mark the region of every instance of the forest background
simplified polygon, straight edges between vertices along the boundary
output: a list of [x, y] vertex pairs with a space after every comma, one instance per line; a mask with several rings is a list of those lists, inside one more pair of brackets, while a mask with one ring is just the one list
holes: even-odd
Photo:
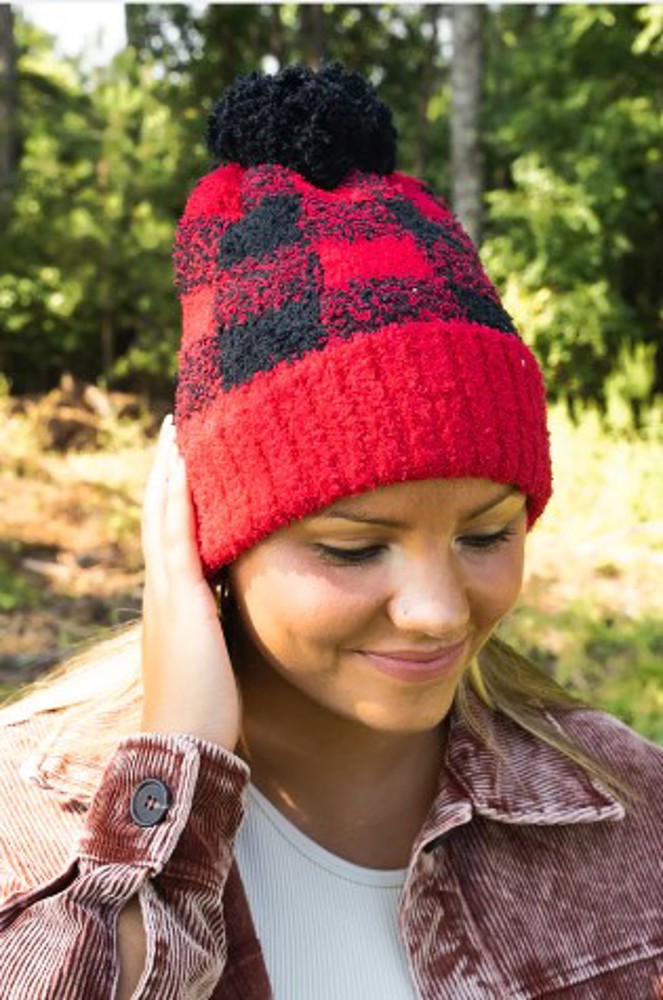
[[142, 572], [139, 539], [140, 502], [158, 419], [172, 404], [180, 312], [172, 283], [169, 247], [187, 192], [210, 164], [202, 139], [210, 103], [238, 73], [274, 70], [292, 60], [315, 66], [337, 59], [369, 76], [394, 113], [399, 135], [398, 169], [417, 174], [450, 201], [473, 235], [507, 308], [547, 373], [557, 490], [543, 524], [533, 532], [524, 598], [503, 632], [567, 686], [617, 714], [651, 738], [663, 743], [663, 647], [658, 580], [663, 562], [663, 514], [660, 509], [663, 440], [663, 226], [663, 7], [658, 5], [446, 4], [133, 4], [125, 7], [127, 46], [102, 68], [56, 54], [53, 39], [28, 21], [19, 5], [0, 4], [0, 402], [3, 431], [0, 514], [0, 683], [11, 689], [110, 626], [139, 613]]

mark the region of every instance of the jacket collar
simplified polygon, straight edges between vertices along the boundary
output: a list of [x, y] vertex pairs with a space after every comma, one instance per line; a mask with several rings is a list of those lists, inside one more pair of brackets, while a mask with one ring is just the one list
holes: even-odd
[[[444, 760], [437, 794], [414, 848], [423, 847], [439, 838], [455, 826], [470, 820], [474, 814], [502, 823], [544, 825], [592, 822], [623, 819], [625, 811], [620, 802], [599, 782], [589, 778], [580, 767], [551, 747], [526, 731], [502, 713], [491, 711], [470, 688], [467, 693], [468, 706], [479, 729], [489, 740], [488, 746], [459, 713], [456, 699], [449, 715]], [[93, 755], [83, 758], [58, 753], [55, 740], [44, 753], [39, 753], [25, 760], [21, 770], [25, 777], [68, 801], [88, 805], [101, 779], [106, 761]], [[587, 712], [584, 722], [586, 727], [600, 727], [601, 713]], [[558, 729], [562, 728], [559, 718], [548, 714], [548, 718]]]
[[[491, 711], [470, 688], [467, 693], [468, 706], [479, 729], [489, 740], [488, 746], [461, 715], [455, 701], [449, 717], [444, 761], [437, 795], [414, 847], [429, 850], [451, 829], [478, 815], [490, 820], [511, 824], [551, 825], [624, 819], [625, 808], [600, 782], [589, 778], [581, 767], [546, 743], [532, 735], [502, 713]], [[587, 713], [586, 725], [595, 728], [601, 724], [601, 713]], [[559, 730], [564, 731], [559, 717], [546, 713], [548, 720]]]

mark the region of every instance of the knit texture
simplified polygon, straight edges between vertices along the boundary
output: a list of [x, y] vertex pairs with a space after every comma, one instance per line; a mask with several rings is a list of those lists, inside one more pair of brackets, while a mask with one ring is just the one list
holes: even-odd
[[351, 169], [332, 191], [318, 186], [280, 162], [245, 167], [229, 162], [204, 177], [191, 194], [177, 233], [174, 262], [184, 318], [175, 412], [179, 446], [185, 456], [195, 509], [204, 571], [210, 575], [271, 532], [340, 498], [400, 481], [444, 477], [480, 477], [519, 486], [528, 496], [528, 526], [534, 525], [551, 493], [551, 475], [543, 380], [535, 358], [520, 339], [464, 230], [443, 202], [422, 182], [397, 171], [386, 174]]
[[213, 107], [208, 120], [207, 140], [210, 151], [218, 162], [235, 162], [244, 167], [278, 162], [294, 170], [317, 186], [326, 189], [334, 189], [354, 166], [364, 172], [391, 173], [395, 168], [397, 134], [389, 108], [379, 100], [373, 86], [357, 73], [350, 73], [338, 62], [324, 65], [318, 72], [301, 65], [287, 66], [275, 76], [255, 72], [238, 78]]

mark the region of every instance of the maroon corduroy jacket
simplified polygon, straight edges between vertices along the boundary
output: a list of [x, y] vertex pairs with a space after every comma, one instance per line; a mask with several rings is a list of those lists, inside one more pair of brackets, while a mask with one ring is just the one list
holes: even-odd
[[[559, 724], [632, 783], [642, 796], [639, 805], [625, 808], [566, 759], [503, 716], [490, 712], [471, 694], [474, 711], [496, 741], [504, 758], [487, 749], [453, 711], [437, 797], [414, 845], [401, 902], [401, 929], [412, 977], [413, 996], [426, 1000], [662, 1000], [663, 990], [663, 751], [608, 715], [587, 710], [556, 716]], [[107, 765], [38, 753], [51, 721], [42, 715], [5, 728], [0, 735], [0, 995], [6, 1000], [106, 1000], [114, 996], [118, 975], [114, 933], [118, 912], [130, 896], [140, 890], [148, 937], [147, 967], [134, 996], [143, 1000], [269, 1000], [269, 981], [233, 854], [233, 839], [241, 821], [248, 768], [241, 760], [216, 746], [188, 736], [138, 735], [125, 739]], [[132, 819], [131, 802], [138, 784], [157, 777], [170, 789], [170, 806], [161, 822], [145, 828]]]

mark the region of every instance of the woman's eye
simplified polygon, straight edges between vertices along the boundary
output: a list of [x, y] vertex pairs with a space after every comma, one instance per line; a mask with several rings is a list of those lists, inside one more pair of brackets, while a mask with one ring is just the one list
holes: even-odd
[[[381, 545], [351, 549], [341, 548], [318, 543], [314, 547], [326, 561], [336, 564], [355, 565], [375, 561], [383, 554], [385, 547]], [[515, 528], [507, 527], [491, 534], [468, 535], [459, 537], [460, 542], [464, 547], [476, 550], [487, 551], [495, 550], [516, 534]]]
[[334, 547], [318, 543], [315, 547], [319, 551], [323, 558], [329, 561], [345, 564], [359, 564], [373, 560], [382, 552], [383, 546], [375, 546], [352, 549], [346, 549]]
[[506, 527], [499, 531], [491, 534], [479, 535], [471, 535], [463, 536], [460, 540], [463, 545], [470, 548], [484, 551], [498, 548], [517, 533], [512, 527]]

